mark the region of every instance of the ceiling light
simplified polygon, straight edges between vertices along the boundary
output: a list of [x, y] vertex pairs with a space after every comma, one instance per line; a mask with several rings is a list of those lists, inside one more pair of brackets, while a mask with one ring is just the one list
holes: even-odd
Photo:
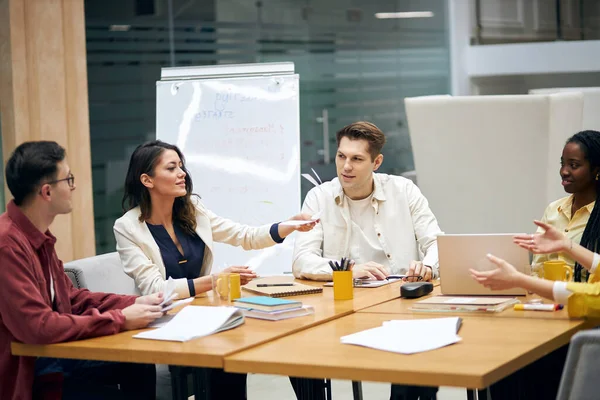
[[430, 11], [415, 11], [413, 12], [387, 12], [375, 13], [375, 17], [379, 19], [396, 19], [401, 18], [399, 19], [412, 18], [429, 18], [434, 16], [434, 13]]

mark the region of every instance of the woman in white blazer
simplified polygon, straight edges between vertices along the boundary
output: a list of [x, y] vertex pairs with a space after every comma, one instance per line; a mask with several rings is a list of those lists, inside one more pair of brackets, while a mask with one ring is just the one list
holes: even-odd
[[[143, 295], [163, 291], [169, 275], [169, 265], [165, 263], [164, 256], [168, 256], [176, 250], [175, 257], [179, 256], [178, 265], [185, 259], [184, 265], [191, 262], [185, 250], [196, 250], [203, 242], [204, 247], [198, 275], [192, 278], [176, 278], [176, 290], [180, 299], [211, 290], [210, 273], [213, 261], [213, 242], [220, 242], [242, 247], [247, 250], [265, 248], [280, 242], [295, 230], [308, 231], [314, 227], [315, 222], [297, 227], [281, 226], [277, 224], [255, 227], [239, 224], [214, 214], [203, 205], [198, 196], [192, 194], [193, 186], [189, 172], [185, 169], [185, 160], [179, 148], [161, 141], [152, 141], [139, 146], [132, 154], [126, 178], [123, 208], [129, 210], [113, 224], [117, 247], [125, 272], [134, 279], [137, 287]], [[225, 271], [241, 273], [242, 285], [256, 276], [246, 267], [230, 267]], [[311, 220], [309, 215], [300, 214], [290, 218], [294, 220]], [[191, 249], [185, 249], [188, 244]]]
[[[213, 242], [222, 242], [247, 249], [261, 249], [278, 243], [295, 230], [306, 231], [314, 228], [315, 222], [296, 227], [282, 226], [278, 224], [256, 227], [246, 226], [215, 215], [203, 205], [198, 196], [192, 194], [193, 187], [190, 175], [186, 169], [183, 155], [177, 147], [160, 141], [154, 141], [138, 146], [132, 154], [126, 178], [123, 205], [128, 211], [115, 222], [114, 229], [117, 247], [125, 272], [134, 279], [138, 289], [144, 295], [163, 291], [168, 277], [175, 278], [176, 290], [180, 299], [210, 290], [212, 285], [210, 276], [213, 260]], [[225, 373], [221, 370], [211, 370], [212, 392], [216, 398], [245, 399], [245, 375]], [[242, 265], [225, 269], [229, 272], [241, 273], [242, 285], [255, 277], [255, 273]], [[291, 218], [298, 220], [310, 220], [310, 216], [301, 214]]]

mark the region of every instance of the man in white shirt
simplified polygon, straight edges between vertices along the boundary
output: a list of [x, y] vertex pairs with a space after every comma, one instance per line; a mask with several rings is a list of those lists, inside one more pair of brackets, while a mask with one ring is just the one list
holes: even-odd
[[401, 274], [410, 276], [409, 280], [430, 280], [438, 275], [438, 254], [436, 237], [441, 231], [427, 201], [413, 182], [403, 177], [374, 173], [383, 163], [382, 147], [385, 143], [385, 134], [372, 123], [360, 121], [349, 125], [337, 132], [338, 147], [336, 157], [337, 178], [312, 189], [307, 195], [302, 208], [303, 213], [314, 214], [321, 212], [320, 223], [310, 232], [296, 238], [293, 265], [294, 275], [298, 278], [317, 280], [330, 280], [333, 272], [327, 262], [345, 257], [354, 260], [353, 274], [355, 278], [384, 279], [391, 274], [396, 275]]
[[[320, 222], [309, 232], [296, 238], [293, 262], [293, 271], [296, 278], [319, 280], [331, 280], [332, 272], [329, 261], [338, 261], [343, 257], [354, 260], [353, 277], [383, 280], [391, 274], [409, 275], [411, 282], [420, 278], [428, 281], [438, 275], [438, 254], [436, 237], [441, 231], [427, 201], [413, 182], [402, 177], [374, 173], [383, 163], [382, 149], [386, 139], [382, 131], [372, 123], [359, 121], [342, 128], [336, 135], [338, 147], [336, 157], [337, 178], [312, 189], [307, 195], [301, 212], [313, 215], [320, 212]], [[437, 388], [399, 385], [392, 385], [391, 400], [426, 399], [435, 398]]]

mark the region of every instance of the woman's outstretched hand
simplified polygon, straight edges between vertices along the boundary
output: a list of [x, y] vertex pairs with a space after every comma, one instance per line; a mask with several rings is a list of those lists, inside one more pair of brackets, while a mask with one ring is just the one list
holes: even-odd
[[521, 247], [530, 251], [536, 254], [540, 254], [557, 253], [569, 248], [570, 242], [568, 238], [566, 238], [564, 234], [555, 228], [545, 223], [537, 220], [533, 222], [538, 226], [545, 230], [543, 233], [530, 234], [524, 235], [516, 235], [513, 241]]

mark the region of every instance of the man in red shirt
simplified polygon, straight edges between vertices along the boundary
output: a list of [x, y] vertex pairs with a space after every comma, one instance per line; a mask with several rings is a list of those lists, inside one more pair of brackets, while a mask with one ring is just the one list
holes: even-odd
[[[54, 141], [25, 142], [17, 147], [6, 164], [6, 182], [14, 198], [0, 218], [0, 399], [15, 399], [48, 398], [50, 386], [55, 397], [91, 398], [93, 393], [99, 394], [111, 383], [116, 396], [122, 395], [126, 398], [155, 398], [155, 366], [12, 356], [10, 346], [12, 341], [36, 344], [48, 344], [113, 334], [126, 330], [143, 328], [162, 315], [159, 304], [162, 300], [162, 293], [141, 297], [89, 292], [85, 289], [75, 289], [66, 274], [54, 248], [56, 239], [48, 229], [57, 215], [72, 212], [72, 192], [76, 186], [65, 156], [65, 150]], [[88, 390], [90, 395], [77, 390]]]

